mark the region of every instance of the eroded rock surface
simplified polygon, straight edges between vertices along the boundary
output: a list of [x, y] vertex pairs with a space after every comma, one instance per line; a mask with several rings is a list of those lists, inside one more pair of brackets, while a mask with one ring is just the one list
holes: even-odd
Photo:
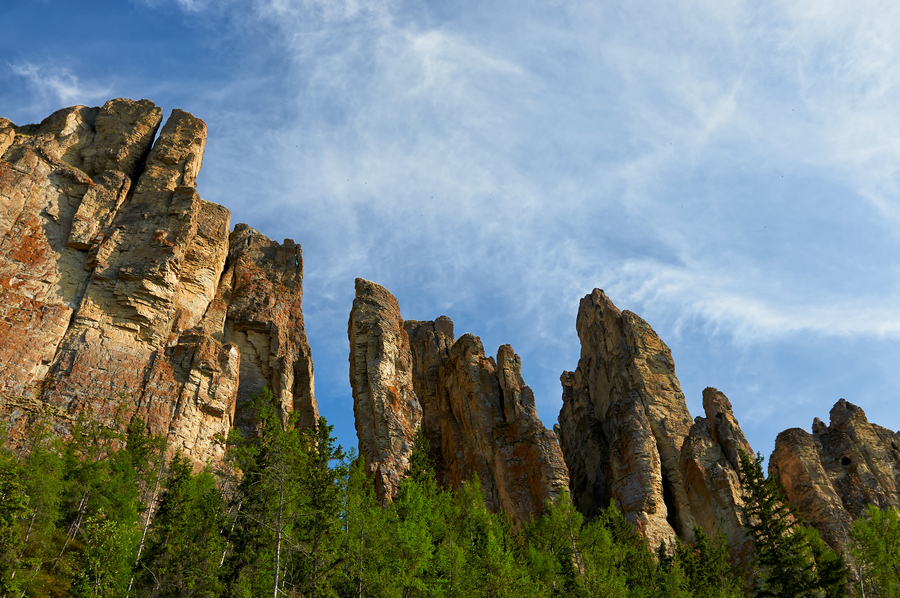
[[572, 498], [579, 509], [591, 517], [614, 501], [652, 546], [672, 541], [676, 534], [689, 541], [697, 524], [708, 534], [725, 533], [733, 549], [745, 550], [746, 541], [734, 506], [741, 501], [734, 460], [738, 447], [750, 451], [725, 396], [714, 389], [704, 391], [705, 418], [691, 419], [676, 374], [670, 350], [646, 322], [632, 312], [619, 310], [599, 288], [581, 300], [576, 325], [583, 349], [576, 371], [562, 373], [563, 403], [559, 418], [560, 443], [569, 469]]
[[521, 361], [508, 344], [499, 347], [497, 358], [487, 357], [479, 338], [468, 333], [455, 341], [452, 321], [444, 315], [433, 321], [402, 321], [396, 299], [381, 286], [357, 279], [357, 294], [350, 320], [351, 358], [351, 380], [361, 453], [385, 495], [396, 490], [393, 477], [385, 484], [383, 470], [397, 475], [397, 484], [405, 476], [417, 426], [422, 426], [440, 482], [455, 489], [477, 473], [485, 492], [486, 502], [494, 510], [502, 509], [516, 521], [524, 521], [540, 512], [546, 499], [554, 499], [568, 483], [567, 471], [554, 433], [543, 427], [536, 415], [534, 395], [521, 376]]
[[171, 449], [179, 448], [198, 462], [221, 456], [222, 447], [213, 440], [233, 427], [236, 405], [264, 384], [273, 389], [286, 409], [299, 409], [306, 424], [317, 418], [310, 355], [300, 312], [302, 269], [299, 247], [289, 240], [280, 246], [241, 224], [229, 235], [230, 213], [226, 208], [201, 200], [194, 187], [206, 144], [206, 124], [186, 112], [174, 110], [154, 143], [163, 112], [151, 102], [118, 99], [96, 109], [79, 106], [58, 111], [39, 124], [20, 127], [0, 120], [0, 386], [3, 397], [0, 409], [16, 438], [40, 414], [25, 406], [44, 405], [64, 433], [69, 418], [84, 412], [101, 419], [142, 417], [153, 432], [169, 434]]
[[408, 470], [416, 433], [422, 419], [422, 410], [413, 389], [412, 366], [408, 335], [405, 330], [396, 299], [383, 287], [362, 279], [356, 279], [356, 294], [348, 326], [350, 345], [350, 379], [354, 400], [354, 412], [360, 455], [364, 457], [368, 471], [374, 476], [377, 491], [380, 497], [391, 499], [397, 494], [401, 482]]
[[830, 424], [826, 426], [818, 417], [813, 420], [812, 434], [798, 428], [788, 429], [777, 436], [775, 449], [769, 461], [769, 474], [781, 482], [791, 504], [797, 508], [801, 517], [819, 530], [826, 542], [835, 547], [843, 547], [848, 541], [848, 532], [854, 519], [861, 517], [868, 506], [900, 508], [900, 434], [869, 422], [861, 408], [841, 398], [830, 411]]
[[753, 452], [733, 414], [731, 403], [724, 394], [714, 388], [708, 387], [703, 391], [703, 404], [706, 417], [697, 417], [681, 449], [681, 469], [688, 501], [695, 523], [710, 537], [719, 532], [724, 534], [734, 557], [740, 562], [748, 562], [754, 551], [754, 543], [743, 526], [742, 507], [742, 490], [737, 472], [739, 467], [739, 455], [741, 451], [752, 456]]

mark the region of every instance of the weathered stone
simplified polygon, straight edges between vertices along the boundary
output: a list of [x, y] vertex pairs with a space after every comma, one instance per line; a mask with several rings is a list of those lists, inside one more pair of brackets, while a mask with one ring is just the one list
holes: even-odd
[[900, 435], [869, 422], [861, 408], [841, 398], [832, 408], [828, 427], [817, 418], [813, 422], [813, 435], [797, 428], [786, 430], [777, 436], [775, 449], [769, 461], [769, 473], [783, 485], [788, 499], [803, 519], [817, 528], [825, 541], [834, 547], [843, 547], [848, 541], [848, 532], [854, 519], [862, 516], [869, 505], [900, 509]]
[[497, 359], [486, 357], [480, 338], [466, 334], [454, 343], [447, 358], [439, 366], [437, 384], [441, 445], [444, 468], [442, 478], [451, 488], [457, 488], [477, 474], [485, 492], [486, 504], [494, 510], [502, 510], [515, 521], [522, 522], [540, 513], [546, 500], [553, 500], [568, 483], [567, 471], [554, 433], [543, 427], [536, 415], [533, 392], [522, 381], [520, 360], [509, 345], [500, 346]]
[[[162, 118], [162, 109], [147, 100], [135, 101], [124, 99], [116, 99], [108, 102], [100, 109], [94, 122], [94, 136], [91, 144], [81, 150], [82, 169], [91, 176], [107, 171], [118, 171], [133, 180], [137, 179], [142, 161], [146, 158]], [[191, 186], [194, 182], [183, 182], [184, 185]]]
[[733, 552], [741, 559], [748, 558], [753, 547], [740, 520], [741, 492], [736, 470], [738, 450], [753, 454], [732, 412], [731, 405], [725, 395], [710, 387], [703, 392], [706, 418], [698, 417], [692, 424], [669, 349], [646, 322], [631, 312], [617, 309], [601, 290], [597, 289], [581, 300], [576, 326], [583, 347], [577, 370], [562, 373], [563, 403], [559, 418], [559, 436], [571, 478], [570, 487], [575, 505], [585, 514], [593, 517], [613, 501], [653, 547], [673, 540], [676, 534], [688, 541], [693, 540], [695, 524], [709, 535], [724, 533]]
[[15, 126], [8, 119], [0, 117], [0, 156], [1, 158], [8, 148], [13, 144], [15, 136]]
[[715, 388], [707, 387], [703, 392], [703, 405], [706, 416], [709, 421], [712, 439], [721, 447], [730, 465], [736, 470], [739, 466], [739, 454], [741, 450], [751, 458], [754, 454], [750, 445], [743, 434], [733, 413], [732, 406], [727, 397]]
[[731, 405], [726, 396], [716, 389], [710, 387], [703, 391], [703, 401], [706, 417], [697, 417], [681, 449], [681, 468], [688, 500], [696, 524], [710, 537], [723, 532], [733, 555], [739, 562], [749, 562], [754, 550], [753, 541], [743, 526], [742, 507], [742, 490], [737, 472], [740, 450], [752, 456], [752, 451], [733, 415]]
[[695, 522], [691, 514], [680, 467], [680, 451], [691, 427], [691, 420], [675, 373], [670, 351], [648, 324], [631, 312], [618, 310], [600, 289], [582, 299], [577, 318], [577, 330], [583, 347], [577, 371], [562, 374], [563, 404], [560, 414], [561, 444], [570, 473], [573, 501], [588, 516], [595, 515], [614, 499], [629, 520], [654, 546], [673, 539], [676, 532], [689, 537]]
[[87, 410], [98, 420], [142, 418], [153, 432], [169, 435], [171, 450], [180, 449], [199, 463], [220, 457], [224, 448], [214, 440], [233, 426], [237, 404], [264, 385], [271, 387], [286, 411], [299, 410], [302, 425], [313, 425], [317, 418], [311, 361], [302, 318], [302, 263], [299, 247], [289, 240], [276, 244], [242, 224], [229, 236], [230, 212], [201, 199], [193, 187], [205, 147], [206, 124], [187, 113], [175, 109], [151, 150], [162, 112], [149, 101], [112, 100], [101, 108], [74, 107], [58, 111], [40, 124], [14, 128], [8, 121], [0, 122], [0, 140], [12, 139], [0, 161], [0, 392], [4, 393], [0, 411], [17, 435], [38, 416], [38, 409], [22, 410], [23, 400], [42, 405], [64, 431], [67, 419]]
[[429, 445], [429, 452], [441, 482], [448, 485], [445, 474], [446, 470], [442, 448], [442, 441], [438, 392], [438, 372], [440, 364], [449, 357], [450, 350], [455, 341], [453, 321], [448, 317], [443, 315], [432, 321], [405, 320], [403, 325], [408, 335], [412, 356], [413, 378], [413, 387], [422, 409], [422, 426]]
[[350, 345], [350, 379], [354, 400], [354, 412], [360, 455], [364, 458], [367, 470], [374, 476], [377, 494], [385, 500], [391, 500], [396, 496], [401, 482], [407, 473], [417, 430], [422, 420], [422, 410], [413, 388], [412, 365], [408, 336], [404, 328], [397, 301], [386, 289], [374, 283], [358, 278], [356, 282], [356, 294], [348, 326]]
[[[522, 380], [520, 360], [508, 345], [501, 346], [496, 360], [486, 356], [480, 339], [468, 333], [454, 342], [453, 322], [444, 315], [433, 321], [403, 321], [395, 298], [382, 287], [357, 279], [357, 295], [350, 321], [351, 357], [351, 381], [361, 454], [376, 476], [376, 485], [383, 494], [395, 489], [406, 473], [417, 426], [421, 426], [429, 443], [438, 482], [455, 489], [477, 474], [485, 492], [486, 503], [494, 510], [503, 509], [514, 521], [523, 522], [541, 511], [545, 500], [555, 498], [569, 481], [555, 434], [544, 428], [536, 416], [533, 392]], [[392, 474], [388, 480], [383, 470]]]
[[[299, 426], [310, 427], [317, 424], [318, 412], [314, 391], [314, 370], [302, 313], [302, 274], [303, 264], [301, 248], [292, 239], [285, 239], [282, 244], [272, 241], [245, 224], [238, 224], [230, 235], [228, 267], [221, 280], [218, 296], [206, 313], [208, 321], [200, 326], [213, 331], [223, 326], [223, 342], [234, 344], [241, 353], [241, 370], [237, 401], [239, 406], [267, 386], [279, 402], [283, 414], [293, 411], [297, 413]], [[224, 325], [220, 323], [222, 304], [227, 304]]]

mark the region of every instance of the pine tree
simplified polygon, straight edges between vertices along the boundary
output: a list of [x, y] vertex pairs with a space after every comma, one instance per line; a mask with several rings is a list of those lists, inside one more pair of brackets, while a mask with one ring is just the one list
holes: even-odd
[[265, 389], [257, 396], [253, 397], [250, 407], [257, 425], [255, 432], [243, 438], [237, 431], [229, 440], [229, 450], [243, 476], [232, 499], [236, 516], [233, 529], [228, 534], [231, 546], [223, 574], [230, 595], [251, 598], [277, 594], [285, 582], [285, 570], [282, 561], [288, 551], [296, 547], [292, 535], [299, 496], [295, 473], [305, 466], [306, 456], [303, 451], [299, 431], [290, 425], [284, 426], [270, 390]]
[[673, 555], [684, 572], [693, 595], [698, 598], [723, 598], [741, 596], [741, 577], [734, 572], [729, 561], [729, 552], [725, 537], [721, 532], [713, 538], [706, 535], [699, 526], [695, 526], [694, 531], [695, 541], [691, 544], [684, 544], [678, 541]]
[[[826, 566], [817, 570], [817, 560], [814, 554], [812, 535], [801, 525], [799, 517], [789, 506], [781, 488], [777, 481], [763, 474], [761, 454], [752, 458], [741, 451], [739, 475], [743, 490], [745, 525], [756, 543], [756, 596], [787, 598], [816, 597], [827, 591], [832, 593], [840, 591], [831, 574], [835, 565], [834, 558], [820, 554], [818, 561]], [[828, 547], [818, 546], [818, 550], [827, 551]]]
[[219, 595], [222, 589], [218, 580], [219, 564], [225, 541], [220, 532], [224, 523], [224, 505], [213, 476], [207, 468], [194, 476], [192, 462], [177, 453], [168, 466], [169, 471], [158, 509], [154, 517], [141, 565], [137, 595], [149, 597], [182, 597], [191, 596], [212, 598]]

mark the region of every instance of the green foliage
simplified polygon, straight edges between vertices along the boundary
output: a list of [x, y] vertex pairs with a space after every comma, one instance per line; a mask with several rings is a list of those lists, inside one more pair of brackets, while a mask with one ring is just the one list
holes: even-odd
[[137, 586], [141, 596], [174, 598], [183, 596], [212, 597], [218, 596], [222, 589], [218, 578], [220, 561], [225, 549], [225, 541], [221, 534], [225, 523], [223, 499], [216, 486], [215, 478], [208, 469], [194, 476], [192, 464], [181, 455], [176, 455], [170, 463], [165, 486], [147, 543], [146, 551], [142, 557]]
[[798, 514], [790, 508], [781, 487], [776, 480], [763, 474], [761, 454], [752, 458], [741, 451], [739, 473], [743, 490], [745, 526], [756, 542], [756, 563], [758, 567], [756, 583], [756, 595], [792, 598], [846, 595], [846, 567], [841, 556], [835, 554], [824, 543], [815, 530], [802, 526]]
[[694, 531], [695, 540], [692, 545], [677, 543], [674, 552], [674, 558], [684, 572], [688, 587], [696, 598], [723, 598], [741, 595], [740, 578], [732, 569], [729, 557], [729, 552], [725, 537], [722, 533], [711, 539], [701, 528], [695, 526]]
[[114, 598], [123, 596], [127, 588], [133, 561], [132, 552], [126, 549], [135, 543], [135, 528], [126, 522], [121, 522], [109, 519], [102, 510], [88, 518], [84, 526], [84, 532], [80, 539], [81, 549], [74, 559], [75, 577], [70, 590], [72, 598]]
[[22, 523], [28, 512], [28, 498], [26, 494], [26, 487], [22, 480], [22, 466], [15, 457], [4, 450], [0, 450], [0, 591], [5, 594], [17, 591], [18, 586], [13, 577], [18, 565], [19, 556], [25, 541]]
[[[0, 595], [38, 597], [132, 596], [136, 598], [301, 596], [315, 598], [464, 598], [539, 597], [732, 598], [741, 595], [742, 579], [731, 567], [724, 536], [708, 537], [698, 527], [693, 544], [662, 545], [655, 555], [615, 503], [587, 522], [563, 492], [533, 520], [514, 526], [504, 515], [485, 508], [485, 490], [475, 476], [456, 490], [440, 487], [424, 433], [418, 432], [407, 476], [393, 500], [379, 500], [362, 460], [345, 455], [324, 418], [314, 428], [302, 430], [266, 390], [251, 402], [253, 433], [232, 435], [228, 441], [227, 472], [195, 471], [196, 464], [178, 453], [165, 465], [165, 440], [148, 434], [144, 422], [136, 418], [126, 427], [116, 418], [104, 425], [87, 412], [64, 443], [38, 424], [21, 456], [0, 451]], [[845, 595], [847, 570], [842, 558], [829, 549], [814, 530], [800, 525], [789, 511], [776, 484], [762, 474], [761, 460], [743, 456], [741, 472], [750, 530], [758, 544], [754, 591], [758, 596], [811, 596], [830, 598]], [[893, 596], [900, 585], [900, 525], [896, 511], [873, 510], [853, 528], [854, 550], [867, 596]]]
[[863, 517], [855, 521], [850, 533], [851, 543], [850, 550], [856, 562], [861, 592], [868, 596], [884, 598], [900, 595], [900, 516], [896, 510], [891, 508], [880, 509], [874, 505], [869, 507]]

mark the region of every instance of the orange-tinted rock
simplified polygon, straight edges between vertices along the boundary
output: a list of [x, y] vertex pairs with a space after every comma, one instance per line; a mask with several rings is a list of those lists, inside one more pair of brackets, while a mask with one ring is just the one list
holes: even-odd
[[[376, 478], [377, 487], [394, 489], [406, 472], [416, 429], [421, 424], [428, 439], [439, 482], [454, 489], [477, 474], [485, 491], [486, 502], [494, 511], [502, 509], [516, 521], [524, 521], [540, 512], [546, 499], [554, 499], [569, 481], [556, 436], [542, 425], [536, 415], [533, 392], [522, 380], [520, 359], [507, 344], [500, 347], [496, 360], [486, 356], [479, 338], [467, 333], [454, 342], [453, 322], [444, 315], [433, 321], [403, 321], [395, 298], [380, 286], [357, 279], [357, 295], [350, 321], [351, 355], [351, 379], [360, 451]], [[383, 468], [391, 473], [390, 483], [384, 482]]]
[[900, 434], [869, 422], [861, 408], [841, 398], [832, 408], [828, 427], [815, 417], [812, 434], [797, 428], [786, 430], [777, 436], [775, 449], [769, 461], [769, 473], [783, 484], [789, 502], [797, 508], [801, 517], [819, 530], [826, 542], [836, 547], [843, 547], [848, 540], [848, 532], [854, 519], [862, 516], [869, 505], [900, 509]]
[[533, 393], [521, 378], [521, 361], [508, 344], [500, 346], [496, 360], [486, 356], [480, 338], [465, 333], [452, 347], [448, 357], [441, 362], [438, 370], [437, 391], [443, 469], [440, 473], [446, 485], [456, 489], [476, 473], [484, 488], [487, 505], [495, 511], [502, 510], [515, 521], [526, 521], [540, 513], [546, 500], [553, 500], [568, 483], [567, 471], [555, 434], [545, 428], [537, 417]]
[[[206, 141], [206, 124], [187, 113], [175, 109], [151, 150], [151, 144], [161, 120], [161, 110], [149, 101], [112, 100], [101, 108], [74, 107], [59, 111], [40, 124], [17, 127], [0, 121], [0, 141], [6, 145], [0, 164], [0, 386], [4, 398], [0, 411], [20, 433], [38, 413], [21, 405], [45, 405], [60, 423], [86, 409], [101, 419], [142, 417], [153, 432], [169, 434], [171, 444], [200, 462], [222, 455], [222, 446], [213, 437], [226, 434], [233, 424], [236, 404], [266, 381], [287, 408], [300, 409], [305, 423], [312, 423], [317, 415], [312, 389], [312, 369], [300, 309], [302, 275], [299, 248], [290, 240], [282, 246], [258, 235], [249, 243], [244, 225], [229, 236], [230, 213], [225, 208], [203, 201], [193, 189]], [[263, 349], [246, 345], [247, 329], [258, 330], [266, 338]]]

